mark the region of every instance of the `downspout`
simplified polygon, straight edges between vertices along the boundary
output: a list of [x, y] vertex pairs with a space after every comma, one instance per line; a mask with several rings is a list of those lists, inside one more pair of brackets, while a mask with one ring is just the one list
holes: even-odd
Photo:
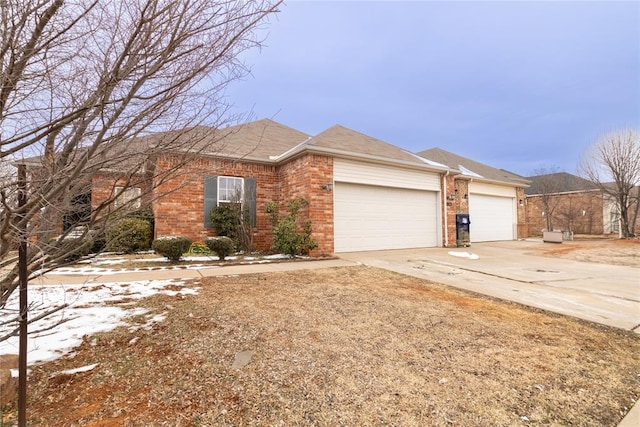
[[451, 171], [447, 170], [444, 176], [443, 183], [443, 206], [444, 224], [445, 246], [446, 249], [449, 245], [448, 238], [448, 220], [447, 197], [447, 181], [446, 179], [450, 172]]

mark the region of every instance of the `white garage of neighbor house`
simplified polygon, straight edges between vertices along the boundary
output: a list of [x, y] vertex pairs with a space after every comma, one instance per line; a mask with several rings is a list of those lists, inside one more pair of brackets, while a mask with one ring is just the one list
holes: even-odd
[[342, 252], [427, 247], [439, 246], [441, 239], [441, 221], [439, 197], [440, 187], [440, 174], [418, 170], [404, 169], [398, 167], [339, 159], [334, 159], [334, 252]]
[[460, 172], [455, 177], [455, 205], [456, 213], [469, 214], [470, 228], [470, 243], [479, 242], [513, 240], [518, 238], [519, 225], [524, 227], [525, 223], [524, 200], [524, 188], [529, 186], [529, 181], [525, 178], [507, 171], [489, 166], [438, 148], [434, 148], [417, 153], [422, 157], [445, 165]]
[[472, 222], [472, 228], [470, 234], [472, 242], [511, 240], [517, 239], [516, 189], [511, 187], [495, 185], [471, 181], [468, 185], [469, 215]]

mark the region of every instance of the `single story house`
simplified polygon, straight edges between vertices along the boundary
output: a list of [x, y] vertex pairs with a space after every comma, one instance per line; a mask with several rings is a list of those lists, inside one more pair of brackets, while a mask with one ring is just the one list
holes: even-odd
[[[528, 182], [523, 178], [435, 148], [415, 154], [396, 146], [339, 125], [334, 126], [316, 135], [309, 135], [271, 120], [264, 119], [223, 129], [198, 127], [184, 133], [180, 138], [198, 137], [198, 144], [188, 150], [163, 152], [149, 159], [136, 184], [123, 193], [122, 197], [136, 197], [143, 193], [142, 203], [151, 207], [155, 224], [154, 237], [183, 235], [197, 241], [216, 234], [208, 218], [212, 208], [235, 198], [241, 199], [254, 218], [254, 246], [266, 251], [272, 243], [271, 225], [265, 209], [269, 202], [283, 204], [296, 197], [304, 197], [310, 203], [300, 214], [312, 222], [312, 237], [319, 243], [312, 255], [357, 251], [448, 246], [456, 245], [456, 213], [468, 213], [471, 217], [471, 241], [510, 240], [523, 236], [521, 232], [524, 221], [524, 189]], [[100, 206], [118, 187], [119, 178], [113, 170], [95, 174], [91, 182], [90, 197], [92, 207]], [[152, 135], [129, 143], [128, 149], [142, 154], [144, 148], [135, 149], [134, 144], [154, 144]]]
[[594, 183], [586, 179], [564, 172], [554, 173], [528, 177], [532, 185], [525, 189], [526, 199], [526, 220], [528, 227], [528, 236], [540, 236], [550, 223], [552, 229], [572, 232], [578, 234], [589, 234], [593, 235], [610, 234], [617, 234], [620, 230], [620, 212], [614, 199], [605, 193]]

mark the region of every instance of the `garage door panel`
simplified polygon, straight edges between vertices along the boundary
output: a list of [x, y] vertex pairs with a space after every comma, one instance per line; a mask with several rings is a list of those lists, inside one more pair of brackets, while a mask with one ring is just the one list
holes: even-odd
[[336, 183], [334, 191], [335, 214], [335, 252], [344, 252], [364, 250], [394, 249], [437, 246], [437, 205], [436, 192], [345, 183]]
[[497, 241], [514, 239], [514, 198], [508, 197], [493, 196], [476, 194], [471, 193], [469, 197], [470, 227], [470, 236], [471, 242]]

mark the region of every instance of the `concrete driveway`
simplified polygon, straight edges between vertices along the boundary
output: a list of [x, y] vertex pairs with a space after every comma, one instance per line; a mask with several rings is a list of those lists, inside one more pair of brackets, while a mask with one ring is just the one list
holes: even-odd
[[[382, 268], [487, 295], [591, 321], [640, 333], [640, 268], [579, 262], [565, 259], [537, 256], [527, 252], [535, 245], [540, 245], [540, 241], [508, 241], [474, 244], [469, 248], [435, 248], [347, 253], [339, 255], [342, 259]], [[450, 253], [461, 255], [465, 253], [476, 255], [477, 259], [455, 256]]]

